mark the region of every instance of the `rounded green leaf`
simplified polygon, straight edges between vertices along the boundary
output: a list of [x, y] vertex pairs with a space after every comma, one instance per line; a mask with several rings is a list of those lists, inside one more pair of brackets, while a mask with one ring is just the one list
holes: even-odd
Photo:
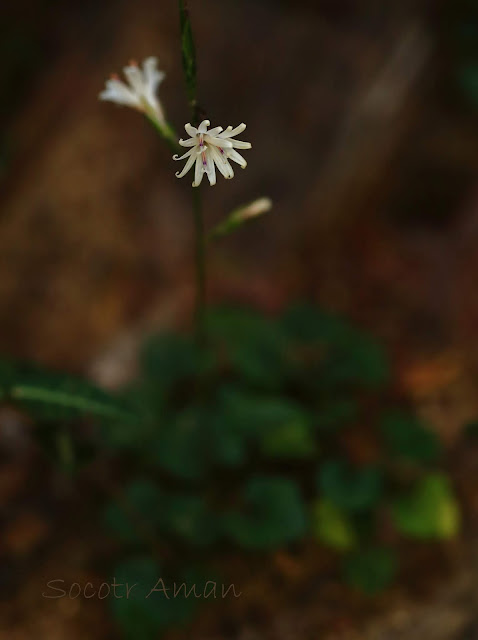
[[262, 452], [269, 456], [279, 458], [307, 458], [315, 455], [317, 451], [317, 445], [311, 432], [310, 423], [298, 417], [295, 421], [288, 422], [265, 434], [262, 439], [261, 446]]
[[343, 319], [331, 313], [326, 312], [318, 307], [305, 303], [299, 303], [289, 308], [285, 313], [282, 319], [281, 323], [290, 339], [302, 343], [314, 343], [336, 345], [342, 345], [348, 339], [349, 331], [349, 327]]
[[160, 427], [155, 447], [150, 453], [150, 459], [161, 466], [165, 470], [173, 475], [187, 479], [196, 479], [202, 477], [207, 470], [208, 466], [207, 442], [205, 438], [207, 422], [204, 412], [198, 407], [191, 406], [178, 413], [171, 419]]
[[353, 384], [360, 386], [373, 388], [383, 386], [389, 379], [388, 360], [382, 346], [366, 333], [356, 329], [341, 318], [310, 305], [298, 305], [287, 311], [281, 323], [286, 332], [298, 345], [314, 347], [316, 351], [315, 363], [308, 358], [308, 386], [323, 389]]
[[305, 510], [301, 495], [298, 487], [294, 482], [278, 476], [255, 476], [248, 481], [243, 492], [243, 509], [230, 512], [224, 518], [225, 531], [231, 539], [244, 548], [255, 549], [274, 549], [302, 537], [305, 533], [307, 524]]
[[224, 307], [215, 309], [209, 312], [207, 319], [208, 330], [220, 352], [225, 358], [233, 371], [252, 385], [260, 388], [269, 389], [279, 388], [288, 375], [287, 339], [278, 323], [269, 320], [259, 313], [238, 309]]
[[175, 385], [185, 380], [192, 379], [204, 372], [210, 370], [213, 365], [212, 353], [201, 348], [196, 344], [192, 337], [171, 333], [164, 333], [149, 338], [143, 346], [140, 358], [141, 369], [147, 380], [154, 382], [159, 393], [170, 390]]
[[459, 531], [461, 518], [459, 506], [451, 489], [448, 479], [441, 474], [435, 473], [427, 476], [420, 481], [411, 494], [395, 501], [392, 507], [392, 515], [397, 528], [406, 535], [422, 539], [433, 538], [446, 539], [454, 537]]
[[324, 496], [339, 508], [350, 511], [361, 511], [375, 506], [381, 498], [383, 487], [382, 471], [375, 467], [366, 467], [362, 469], [355, 469], [344, 461], [339, 460], [324, 462], [318, 471], [318, 487]]
[[302, 458], [315, 454], [316, 447], [312, 433], [312, 420], [310, 414], [296, 403], [285, 398], [248, 392], [240, 388], [228, 386], [221, 390], [209, 423], [209, 428], [214, 434], [211, 444], [211, 450], [218, 461], [227, 464], [239, 464], [247, 459], [248, 447], [253, 445], [267, 455], [274, 457]]
[[163, 505], [161, 517], [162, 521], [161, 526], [162, 530], [174, 536], [182, 539], [193, 545], [201, 546], [211, 544], [216, 541], [219, 534], [219, 521], [209, 509], [204, 498], [198, 496], [175, 493], [166, 495]]
[[380, 427], [386, 444], [393, 454], [404, 459], [419, 462], [428, 462], [435, 461], [439, 456], [441, 449], [440, 443], [435, 433], [425, 428], [415, 416], [399, 410], [394, 410], [386, 413], [382, 416], [380, 423]]
[[353, 526], [347, 515], [328, 500], [322, 499], [313, 504], [311, 511], [311, 523], [313, 534], [317, 540], [327, 546], [340, 551], [349, 550], [355, 546], [357, 541], [357, 537]]

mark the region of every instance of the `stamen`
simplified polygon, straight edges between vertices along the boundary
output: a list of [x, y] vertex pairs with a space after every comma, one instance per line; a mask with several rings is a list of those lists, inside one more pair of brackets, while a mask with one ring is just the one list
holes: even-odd
[[138, 65], [137, 61], [135, 59], [131, 59], [129, 62], [129, 66], [132, 66], [137, 67]]
[[111, 73], [110, 75], [110, 79], [114, 80], [118, 80], [120, 79], [118, 74], [116, 73]]

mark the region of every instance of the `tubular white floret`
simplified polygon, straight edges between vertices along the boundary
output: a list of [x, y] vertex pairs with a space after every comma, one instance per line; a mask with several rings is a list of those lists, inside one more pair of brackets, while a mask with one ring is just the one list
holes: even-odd
[[99, 95], [99, 99], [113, 102], [117, 104], [134, 108], [144, 113], [158, 124], [160, 128], [167, 128], [167, 124], [161, 103], [156, 95], [158, 87], [166, 75], [157, 68], [157, 57], [148, 57], [143, 62], [141, 69], [135, 61], [131, 61], [123, 70], [127, 83], [123, 82], [115, 73], [105, 84], [105, 88]]

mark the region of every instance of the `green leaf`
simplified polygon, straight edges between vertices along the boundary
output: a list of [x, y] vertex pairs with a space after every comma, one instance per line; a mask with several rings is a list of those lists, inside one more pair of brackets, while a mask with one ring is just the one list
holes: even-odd
[[357, 330], [339, 317], [309, 305], [298, 305], [287, 311], [282, 320], [282, 325], [292, 340], [303, 347], [315, 349], [316, 355], [315, 362], [311, 362], [308, 356], [309, 380], [317, 388], [342, 387], [353, 383], [367, 388], [381, 388], [389, 379], [389, 369], [387, 357], [382, 347], [371, 337], [364, 332]]
[[274, 549], [302, 537], [306, 531], [306, 515], [301, 495], [298, 487], [294, 482], [278, 476], [253, 476], [246, 484], [243, 495], [244, 510], [237, 510], [229, 512], [224, 519], [225, 531], [232, 540], [242, 547], [249, 549]]
[[419, 462], [432, 462], [437, 460], [441, 451], [440, 443], [436, 434], [424, 427], [416, 417], [411, 414], [397, 410], [392, 410], [383, 415], [380, 422], [380, 427], [387, 446], [393, 454], [404, 459]]
[[389, 381], [389, 369], [386, 355], [382, 347], [372, 338], [358, 331], [351, 330], [341, 349], [332, 349], [327, 355], [323, 363], [326, 386], [341, 386], [353, 384], [373, 389], [382, 387]]
[[399, 531], [409, 536], [422, 539], [434, 538], [445, 539], [454, 537], [459, 532], [461, 516], [459, 506], [451, 489], [448, 479], [443, 474], [435, 473], [425, 476], [410, 494], [395, 501], [392, 507], [392, 516]]
[[341, 318], [333, 314], [324, 311], [314, 306], [304, 303], [300, 303], [293, 306], [285, 312], [281, 322], [288, 336], [293, 340], [301, 343], [310, 344], [318, 344], [343, 345], [348, 339], [350, 329], [347, 323]]
[[102, 446], [106, 449], [116, 452], [124, 450], [141, 454], [148, 449], [162, 423], [165, 419], [166, 411], [166, 405], [162, 395], [153, 393], [146, 385], [138, 382], [122, 390], [120, 399], [137, 417], [136, 421], [126, 421], [111, 423], [104, 423], [100, 424], [99, 436]]
[[317, 446], [312, 434], [310, 426], [310, 422], [306, 417], [301, 415], [281, 425], [277, 425], [275, 429], [265, 434], [262, 439], [261, 446], [262, 452], [271, 457], [282, 458], [308, 458], [314, 456], [317, 452]]
[[209, 466], [207, 430], [207, 416], [200, 407], [190, 406], [177, 414], [162, 425], [158, 431], [155, 445], [149, 453], [150, 460], [175, 476], [187, 479], [198, 479], [205, 474]]
[[374, 548], [356, 552], [346, 558], [344, 564], [344, 577], [347, 583], [352, 587], [368, 595], [375, 595], [388, 587], [394, 580], [397, 570], [398, 562], [393, 550], [382, 548]]
[[210, 442], [209, 453], [216, 464], [231, 467], [238, 467], [246, 461], [247, 457], [247, 442], [244, 436], [236, 428], [235, 424], [228, 421], [228, 414], [219, 409], [211, 415], [209, 426]]
[[198, 346], [192, 338], [172, 333], [164, 333], [149, 338], [144, 344], [140, 357], [140, 366], [146, 380], [151, 383], [153, 393], [162, 394], [169, 392], [175, 385], [191, 381], [210, 371], [214, 364], [212, 355]]
[[196, 103], [196, 54], [194, 41], [189, 13], [184, 0], [179, 0], [180, 25], [181, 37], [181, 42], [182, 60], [187, 90], [188, 99], [193, 108]]
[[213, 432], [211, 444], [215, 459], [219, 462], [236, 465], [245, 461], [249, 445], [255, 445], [266, 455], [277, 457], [302, 458], [315, 454], [316, 447], [312, 434], [312, 418], [300, 405], [284, 398], [247, 392], [234, 386], [226, 386], [221, 389], [212, 414], [210, 427]]
[[351, 521], [345, 513], [339, 509], [331, 502], [325, 499], [322, 499], [315, 502], [312, 507], [311, 514], [311, 523], [313, 534], [318, 541], [331, 548], [341, 551], [349, 550], [355, 546], [357, 541], [357, 537]]
[[213, 337], [219, 352], [225, 359], [230, 368], [252, 386], [266, 390], [278, 389], [289, 376], [290, 365], [287, 355], [288, 349], [287, 338], [279, 325], [254, 312], [229, 308], [219, 308], [209, 312], [207, 319], [208, 333]]
[[10, 388], [10, 397], [21, 405], [29, 408], [36, 417], [51, 418], [55, 419], [76, 417], [78, 415], [88, 414], [98, 417], [119, 420], [132, 418], [125, 413], [104, 394], [97, 389], [77, 380], [67, 380], [62, 377], [55, 381], [49, 380], [37, 381], [33, 380], [19, 382]]
[[375, 467], [368, 467], [361, 469], [354, 469], [344, 461], [339, 460], [324, 462], [318, 472], [318, 487], [325, 497], [338, 507], [348, 511], [362, 511], [375, 506], [381, 497], [383, 489], [383, 480], [381, 471]]
[[301, 407], [289, 400], [274, 396], [248, 392], [238, 387], [229, 386], [222, 389], [220, 400], [231, 425], [237, 432], [247, 436], [261, 439], [264, 434], [272, 431], [276, 428], [301, 419], [307, 420]]
[[[182, 626], [189, 621], [197, 606], [197, 600], [192, 596], [188, 598], [182, 595], [173, 598], [173, 586], [163, 575], [160, 567], [153, 559], [145, 557], [136, 557], [127, 560], [120, 564], [114, 571], [114, 578], [117, 585], [117, 595], [122, 597], [112, 597], [108, 599], [113, 615], [122, 633], [122, 637], [128, 640], [156, 640], [162, 632], [172, 627]], [[126, 584], [130, 589], [127, 597]], [[162, 583], [157, 584], [161, 578]]]
[[37, 366], [2, 362], [0, 366], [0, 397], [11, 402], [27, 411], [38, 420], [50, 420], [61, 421], [70, 420], [87, 415], [103, 420], [125, 421], [134, 422], [137, 418], [118, 399], [85, 380], [64, 374], [57, 373]]
[[219, 525], [218, 521], [208, 507], [206, 501], [203, 497], [176, 493], [166, 495], [162, 509], [162, 530], [174, 536], [183, 539], [193, 545], [202, 546], [211, 544], [216, 541], [219, 533]]
[[254, 394], [249, 394], [231, 385], [226, 385], [219, 389], [213, 410], [210, 417], [208, 427], [210, 435], [210, 452], [215, 462], [228, 466], [239, 466], [247, 460], [248, 446], [259, 438], [261, 432], [269, 424], [268, 406], [264, 408], [261, 397]]

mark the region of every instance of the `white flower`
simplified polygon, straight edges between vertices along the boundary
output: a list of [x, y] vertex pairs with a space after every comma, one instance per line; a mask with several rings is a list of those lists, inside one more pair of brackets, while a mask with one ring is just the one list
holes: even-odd
[[99, 95], [99, 99], [110, 101], [137, 109], [142, 112], [156, 122], [160, 128], [166, 128], [167, 124], [162, 106], [156, 95], [157, 88], [166, 75], [157, 69], [157, 58], [149, 57], [144, 60], [141, 70], [135, 61], [131, 61], [123, 70], [129, 84], [122, 81], [117, 75], [113, 74], [110, 79], [106, 81], [106, 87]]
[[246, 161], [235, 149], [250, 149], [252, 144], [232, 139], [246, 129], [244, 122], [234, 129], [230, 126], [223, 131], [222, 127], [216, 127], [207, 131], [211, 121], [205, 120], [196, 128], [189, 123], [184, 126], [186, 131], [191, 137], [187, 140], [179, 139], [179, 144], [184, 147], [192, 147], [183, 156], [173, 155], [174, 160], [188, 159], [182, 171], [175, 174], [180, 179], [195, 165], [195, 176], [193, 187], [199, 186], [205, 172], [211, 185], [216, 184], [216, 166], [226, 179], [234, 177], [234, 172], [230, 164], [229, 159], [237, 163], [244, 169], [247, 165]]

